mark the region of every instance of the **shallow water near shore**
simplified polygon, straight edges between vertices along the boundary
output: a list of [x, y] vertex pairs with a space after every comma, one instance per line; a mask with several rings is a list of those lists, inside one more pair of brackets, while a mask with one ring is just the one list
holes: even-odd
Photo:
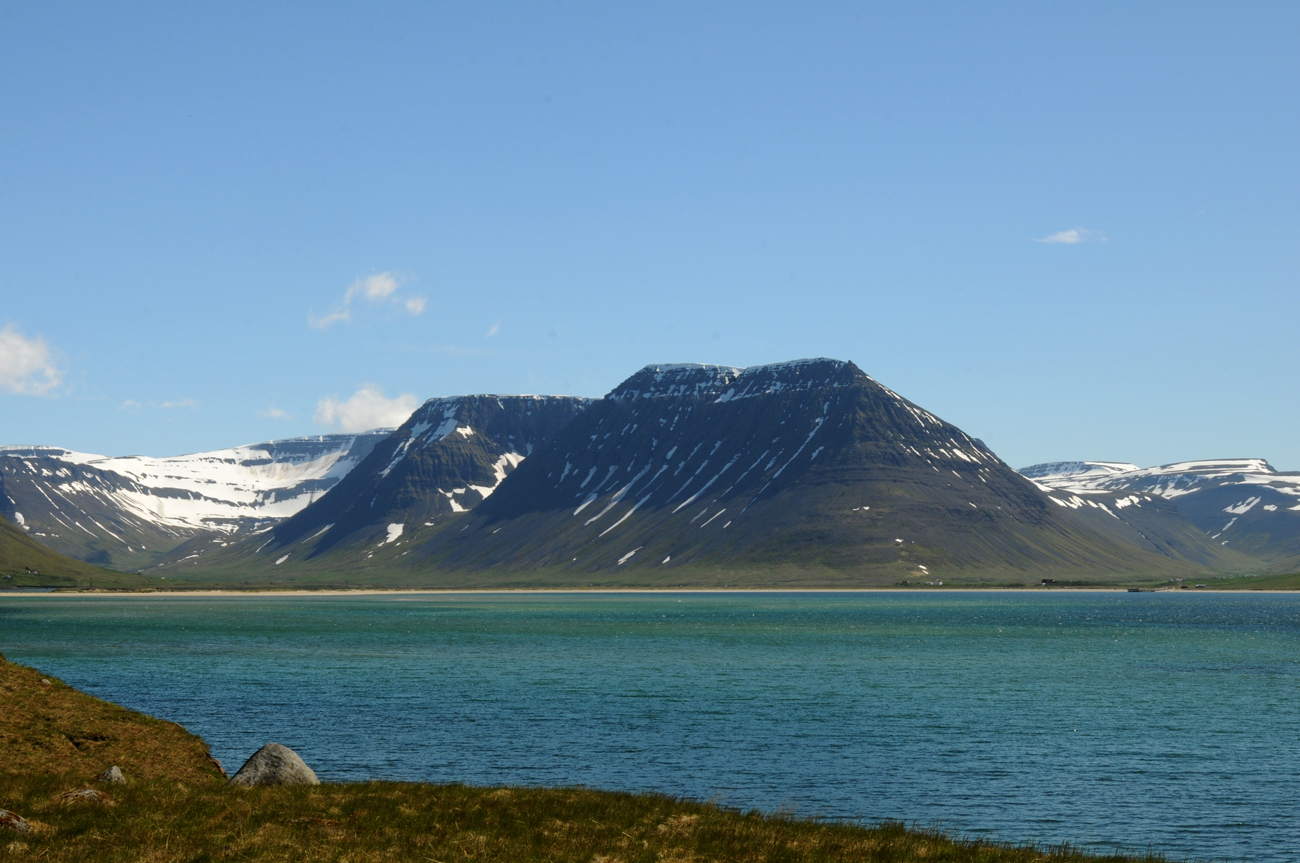
[[1176, 858], [1294, 861], [1300, 842], [1294, 803], [1300, 786], [1300, 594], [884, 593], [425, 594], [303, 597], [0, 596], [0, 651], [98, 696], [181, 724], [204, 737], [231, 772], [265, 741], [292, 746], [326, 781], [374, 778], [479, 784], [571, 785], [669, 792], [739, 806], [841, 818], [898, 819], [1001, 840], [1080, 844], [1097, 850], [1154, 848]]

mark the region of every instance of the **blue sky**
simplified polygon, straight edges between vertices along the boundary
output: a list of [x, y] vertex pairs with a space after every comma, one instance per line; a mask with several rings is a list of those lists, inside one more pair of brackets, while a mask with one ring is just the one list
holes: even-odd
[[1068, 457], [1160, 463], [1193, 458], [1261, 455], [1281, 469], [1300, 469], [1300, 213], [1300, 54], [1297, 4], [641, 4], [223, 4], [0, 4], [0, 442], [53, 444], [98, 453], [167, 455], [355, 426], [399, 414], [423, 398], [467, 392], [602, 394], [645, 363], [694, 361], [750, 365], [815, 355], [851, 359], [883, 383], [984, 440], [1013, 466]]

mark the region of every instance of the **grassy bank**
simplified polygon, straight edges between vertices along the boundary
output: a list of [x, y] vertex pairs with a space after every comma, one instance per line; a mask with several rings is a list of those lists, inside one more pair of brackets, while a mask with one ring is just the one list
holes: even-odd
[[[1146, 856], [1095, 856], [1067, 848], [1047, 849], [968, 841], [896, 824], [864, 826], [746, 812], [658, 795], [605, 792], [587, 789], [486, 788], [408, 783], [327, 784], [310, 788], [228, 788], [201, 740], [173, 723], [147, 717], [94, 698], [28, 668], [0, 661], [0, 807], [24, 817], [33, 829], [25, 834], [0, 826], [0, 860], [83, 861], [357, 861], [579, 861], [595, 863], [669, 861], [959, 861], [998, 863], [1128, 861], [1160, 859]], [[72, 801], [61, 799], [66, 792], [93, 785], [93, 776], [116, 763], [131, 781], [125, 785], [97, 786], [107, 799]]]

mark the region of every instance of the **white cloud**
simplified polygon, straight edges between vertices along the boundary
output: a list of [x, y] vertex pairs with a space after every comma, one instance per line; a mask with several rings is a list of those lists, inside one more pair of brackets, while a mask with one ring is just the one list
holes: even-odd
[[341, 302], [337, 304], [331, 312], [320, 316], [309, 314], [308, 321], [311, 328], [326, 329], [334, 324], [350, 322], [353, 317], [353, 302], [358, 299], [363, 299], [372, 304], [377, 302], [396, 303], [412, 315], [420, 315], [425, 309], [426, 299], [419, 296], [398, 294], [398, 290], [404, 280], [401, 275], [391, 271], [387, 271], [355, 280], [348, 288]]
[[1067, 244], [1072, 245], [1088, 241], [1107, 242], [1107, 238], [1099, 232], [1079, 227], [1057, 232], [1042, 238], [1035, 238], [1033, 241], [1048, 244]]
[[368, 301], [373, 301], [392, 297], [400, 284], [397, 276], [390, 271], [356, 280], [348, 291], [351, 296], [362, 292]]
[[309, 325], [314, 328], [319, 329], [326, 329], [335, 323], [344, 322], [350, 322], [352, 315], [349, 307], [321, 316], [309, 315]]
[[142, 407], [141, 403], [133, 399], [127, 399], [121, 403], [119, 410], [138, 410]]
[[0, 333], [0, 389], [11, 393], [29, 395], [44, 395], [51, 392], [61, 383], [63, 374], [57, 363], [54, 351], [41, 335], [30, 339], [23, 335], [15, 324], [9, 324]]
[[498, 334], [500, 330], [500, 322], [498, 321], [491, 326], [485, 337], [490, 338]]
[[420, 404], [415, 395], [405, 393], [393, 399], [385, 397], [381, 388], [368, 384], [358, 389], [355, 394], [345, 401], [340, 401], [337, 396], [330, 396], [319, 400], [313, 419], [317, 424], [327, 427], [335, 427], [347, 433], [364, 431], [375, 428], [400, 426]]
[[198, 408], [199, 401], [189, 398], [167, 401], [160, 403], [152, 403], [152, 407], [160, 409]]
[[289, 420], [293, 419], [292, 415], [276, 407], [273, 406], [266, 409], [257, 411], [257, 417], [265, 419], [272, 419]]

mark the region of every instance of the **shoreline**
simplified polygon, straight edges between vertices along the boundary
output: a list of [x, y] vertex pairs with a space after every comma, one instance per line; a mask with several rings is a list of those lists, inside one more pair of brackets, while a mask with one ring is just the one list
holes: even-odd
[[[251, 590], [213, 589], [176, 590], [40, 589], [9, 588], [0, 590], [0, 596], [109, 598], [190, 597], [220, 598], [241, 597], [264, 597], [447, 595], [505, 595], [526, 594], [549, 595], [600, 594], [744, 594], [941, 593], [1133, 593], [1128, 587], [1054, 587], [946, 587], [933, 589], [893, 587], [845, 588], [553, 588], [391, 588]], [[1297, 594], [1298, 590], [1276, 589], [1155, 588], [1138, 591], [1142, 593], [1207, 594]]]

